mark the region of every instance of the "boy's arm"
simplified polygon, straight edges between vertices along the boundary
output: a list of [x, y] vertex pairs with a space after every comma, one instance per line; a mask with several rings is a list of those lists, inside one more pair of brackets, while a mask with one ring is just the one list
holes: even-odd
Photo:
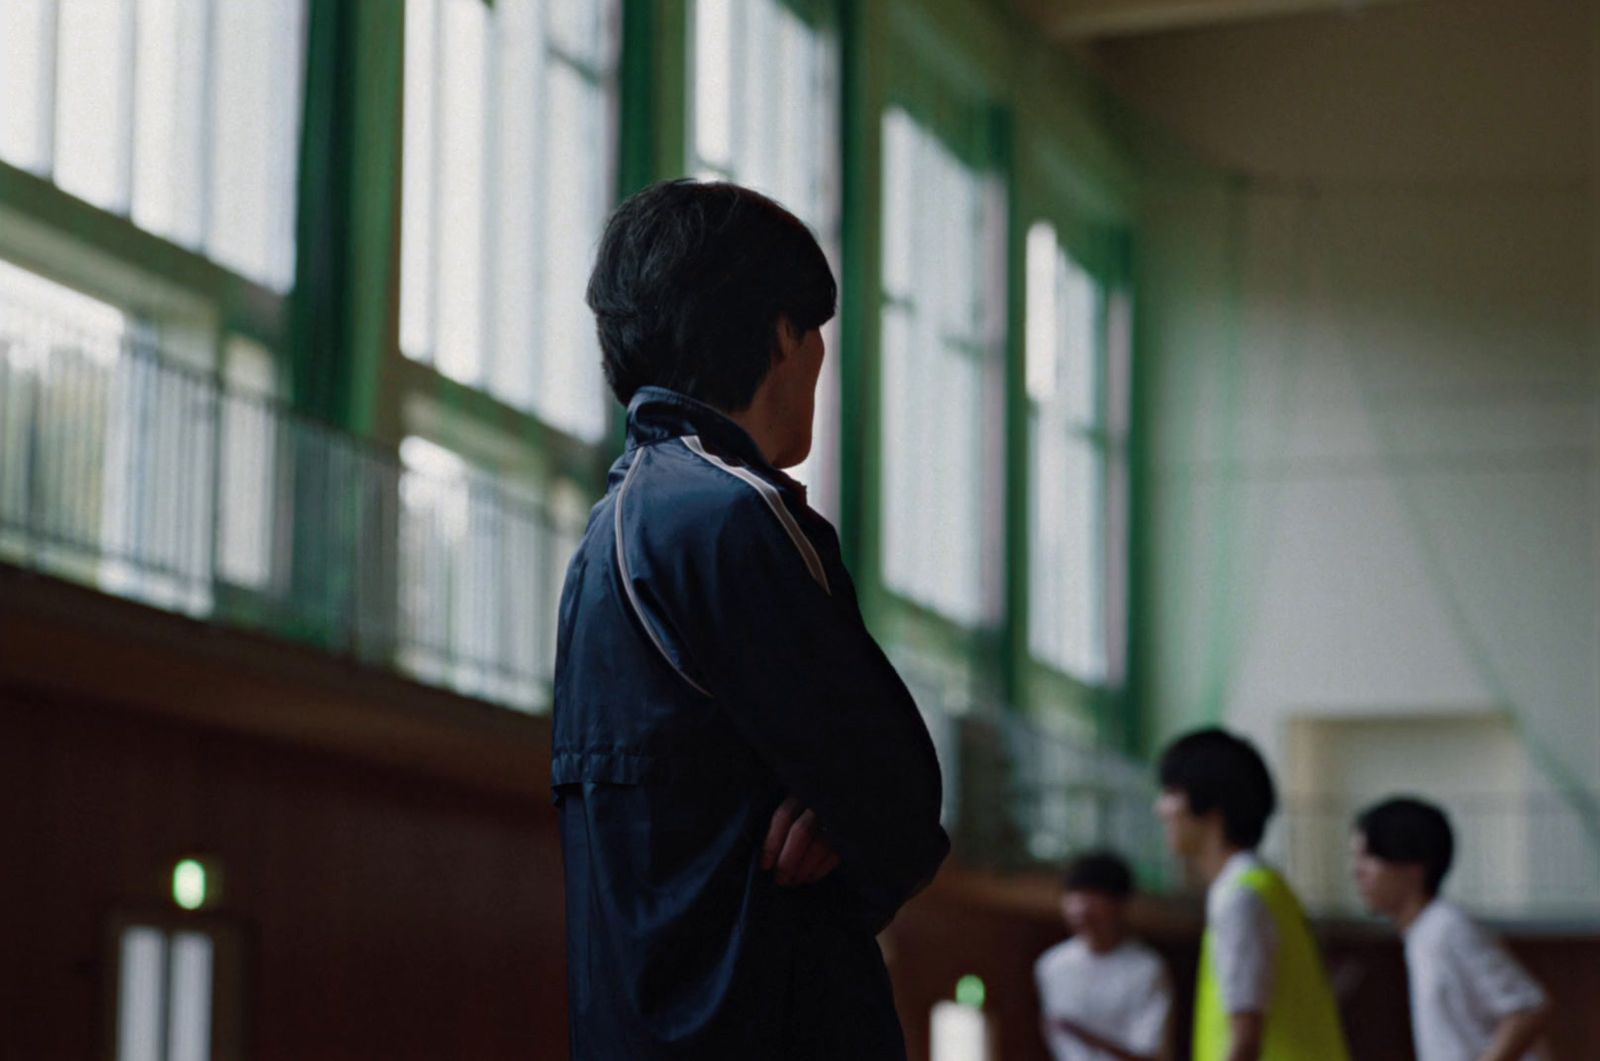
[[1277, 944], [1276, 933], [1269, 911], [1260, 896], [1247, 888], [1237, 888], [1224, 901], [1211, 926], [1215, 936], [1214, 960], [1224, 1002], [1229, 1017], [1230, 1043], [1229, 1061], [1258, 1061], [1263, 1043], [1265, 1014], [1272, 995]]
[[1479, 1061], [1517, 1061], [1538, 1041], [1548, 1025], [1548, 1000], [1544, 991], [1511, 956], [1504, 946], [1481, 926], [1470, 922], [1463, 922], [1462, 929], [1451, 937], [1447, 953], [1462, 971], [1468, 989], [1488, 1012], [1500, 1015], [1495, 1035]]
[[1230, 1013], [1230, 1048], [1227, 1061], [1259, 1061], [1262, 1046], [1264, 1030], [1264, 1018], [1261, 1012]]
[[1548, 1024], [1549, 1012], [1547, 1005], [1511, 1013], [1502, 1018], [1497, 1027], [1495, 1036], [1479, 1061], [1517, 1061], [1527, 1053], [1545, 1032]]
[[950, 845], [939, 822], [942, 794], [939, 766], [923, 720], [906, 687], [866, 629], [848, 587], [824, 585], [798, 543], [754, 490], [668, 562], [653, 566], [656, 574], [639, 587], [669, 618], [705, 688], [799, 804], [813, 811], [825, 840], [842, 859], [837, 873], [862, 900], [878, 927], [932, 878]]
[[1094, 1050], [1101, 1052], [1120, 1061], [1158, 1061], [1158, 1055], [1136, 1053], [1123, 1045], [1096, 1034], [1078, 1023], [1063, 1018], [1047, 1019], [1048, 1024], [1065, 1033], [1076, 1038]]

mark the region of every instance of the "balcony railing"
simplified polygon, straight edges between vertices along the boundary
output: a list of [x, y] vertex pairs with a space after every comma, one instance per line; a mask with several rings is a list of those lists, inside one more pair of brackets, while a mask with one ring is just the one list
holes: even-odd
[[1153, 776], [1146, 765], [1080, 737], [1051, 730], [996, 699], [972, 692], [966, 683], [922, 662], [901, 657], [897, 662], [923, 712], [944, 770], [945, 820], [958, 854], [970, 863], [1010, 870], [1057, 868], [1067, 857], [1090, 848], [1113, 848], [1130, 861], [1147, 883], [1160, 886], [1177, 878], [1153, 809], [1155, 794]]
[[[0, 275], [0, 561], [75, 580], [108, 592], [222, 625], [265, 631], [495, 703], [532, 711], [547, 709], [554, 661], [554, 626], [561, 579], [586, 517], [584, 498], [553, 507], [551, 493], [472, 468], [454, 454], [417, 437], [395, 449], [355, 438], [298, 414], [278, 400], [225, 385], [214, 371], [188, 366], [117, 310], [100, 303], [68, 303], [12, 274]], [[1083, 847], [1112, 844], [1156, 874], [1163, 865], [1145, 770], [1125, 760], [1033, 725], [997, 703], [975, 702], [911, 663], [905, 668], [934, 735], [947, 776], [946, 818], [969, 862], [1018, 868], [1050, 864]]]
[[129, 320], [101, 303], [53, 307], [50, 291], [0, 283], [0, 561], [80, 581], [114, 594], [222, 624], [262, 629], [508, 706], [534, 711], [547, 703], [554, 652], [553, 622], [562, 571], [581, 531], [582, 510], [557, 515], [539, 498], [458, 463], [441, 467], [344, 434], [298, 415], [279, 401], [223, 386], [213, 372], [180, 364]]

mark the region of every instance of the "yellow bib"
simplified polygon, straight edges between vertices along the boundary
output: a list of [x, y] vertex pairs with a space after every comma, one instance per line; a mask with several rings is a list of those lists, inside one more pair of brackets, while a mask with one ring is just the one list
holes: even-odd
[[[1264, 1038], [1261, 1061], [1350, 1061], [1331, 987], [1300, 903], [1282, 879], [1268, 867], [1256, 866], [1242, 874], [1238, 882], [1261, 896], [1273, 920], [1277, 936], [1272, 993], [1265, 1017]], [[1213, 935], [1209, 927], [1204, 934], [1197, 986], [1193, 1039], [1193, 1061], [1225, 1061], [1231, 1045], [1231, 1028], [1213, 958]]]

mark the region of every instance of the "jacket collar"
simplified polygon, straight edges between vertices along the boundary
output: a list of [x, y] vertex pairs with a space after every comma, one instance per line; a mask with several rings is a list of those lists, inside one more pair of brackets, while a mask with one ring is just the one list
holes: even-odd
[[630, 451], [644, 445], [696, 434], [709, 449], [758, 471], [766, 478], [805, 497], [805, 488], [780, 470], [770, 465], [751, 436], [741, 427], [715, 408], [681, 393], [658, 386], [645, 386], [637, 391], [628, 407], [627, 428], [627, 447]]

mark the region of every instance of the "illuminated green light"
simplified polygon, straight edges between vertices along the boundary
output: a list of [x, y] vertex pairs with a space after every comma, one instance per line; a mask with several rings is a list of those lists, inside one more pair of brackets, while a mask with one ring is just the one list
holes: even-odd
[[980, 1008], [985, 1004], [986, 996], [986, 988], [983, 980], [976, 975], [968, 974], [959, 979], [956, 988], [956, 1001], [963, 1005]]
[[178, 862], [174, 868], [172, 881], [173, 899], [178, 906], [186, 910], [198, 910], [205, 904], [208, 890], [207, 871], [202, 863], [194, 859], [185, 859]]

